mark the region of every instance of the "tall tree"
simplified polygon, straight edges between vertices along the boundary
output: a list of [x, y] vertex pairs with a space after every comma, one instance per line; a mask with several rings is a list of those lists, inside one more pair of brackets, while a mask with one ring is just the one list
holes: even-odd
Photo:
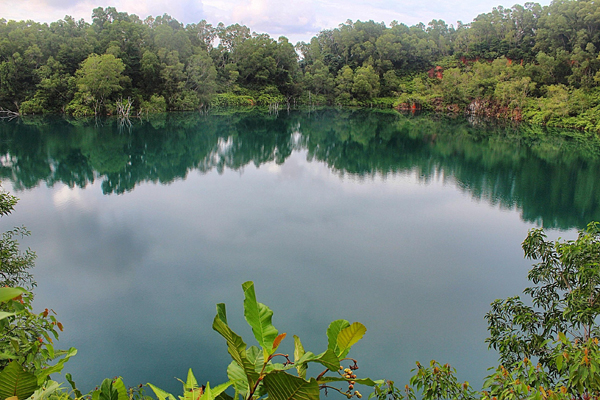
[[125, 68], [125, 66], [122, 61], [111, 54], [98, 55], [92, 54], [83, 62], [81, 67], [76, 74], [76, 81], [78, 89], [78, 94], [83, 102], [92, 106], [95, 114], [99, 114], [106, 105], [106, 101], [115, 95], [120, 94], [123, 89], [122, 85], [128, 81], [127, 77], [121, 75]]

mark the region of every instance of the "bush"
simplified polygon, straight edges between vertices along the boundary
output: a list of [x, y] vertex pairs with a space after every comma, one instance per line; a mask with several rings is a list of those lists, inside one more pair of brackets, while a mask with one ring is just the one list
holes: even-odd
[[146, 113], [144, 114], [153, 113], [159, 113], [166, 112], [167, 108], [166, 101], [164, 97], [159, 95], [153, 94], [148, 101], [141, 101], [139, 109], [140, 114]]
[[245, 95], [238, 95], [231, 93], [224, 93], [218, 94], [211, 100], [210, 105], [212, 107], [242, 106], [253, 106], [257, 103], [251, 96]]

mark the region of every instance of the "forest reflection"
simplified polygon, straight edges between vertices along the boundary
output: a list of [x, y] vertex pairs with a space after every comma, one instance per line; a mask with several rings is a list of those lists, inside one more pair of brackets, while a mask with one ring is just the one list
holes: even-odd
[[341, 109], [324, 108], [273, 113], [257, 109], [214, 111], [205, 115], [197, 113], [168, 113], [131, 121], [131, 126], [123, 125], [118, 119], [88, 120], [53, 117], [30, 117], [0, 122], [0, 175], [3, 180], [11, 180], [16, 191], [32, 188], [43, 182], [50, 186], [59, 183], [81, 188], [100, 179], [104, 194], [121, 194], [132, 190], [143, 181], [165, 184], [184, 178], [192, 171], [207, 173], [211, 171], [240, 170], [251, 164], [257, 166], [272, 162], [282, 164], [294, 151], [306, 151], [308, 161], [323, 162], [338, 175], [382, 179], [395, 174], [414, 174], [424, 184], [438, 176], [474, 197], [502, 207], [519, 209], [525, 221], [560, 229], [583, 228], [590, 220], [600, 220], [600, 140], [592, 134], [522, 125], [499, 125], [495, 123], [429, 115], [406, 115], [387, 110]]

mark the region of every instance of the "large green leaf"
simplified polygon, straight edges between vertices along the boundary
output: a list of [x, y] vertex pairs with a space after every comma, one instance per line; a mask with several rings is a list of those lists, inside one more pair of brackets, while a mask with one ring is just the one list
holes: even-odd
[[214, 400], [222, 394], [228, 387], [232, 385], [232, 381], [227, 381], [229, 382], [224, 383], [213, 388], [211, 388], [209, 383], [207, 382], [205, 390], [201, 400]]
[[120, 377], [112, 381], [112, 387], [118, 394], [118, 400], [129, 400], [129, 395], [128, 397], [127, 389], [124, 384], [122, 379]]
[[247, 377], [243, 369], [233, 360], [227, 367], [227, 375], [229, 380], [233, 382], [234, 389], [236, 390], [236, 399], [238, 398], [237, 394], [241, 395], [242, 398], [246, 398], [246, 397], [249, 392], [249, 385]]
[[308, 366], [304, 363], [305, 364], [298, 364], [298, 360], [303, 356], [304, 356], [305, 352], [304, 348], [298, 336], [294, 335], [294, 359], [297, 371], [298, 371], [298, 376], [304, 379], [306, 378], [306, 374]]
[[228, 324], [227, 320], [226, 309], [226, 305], [223, 303], [219, 303], [216, 305], [217, 311], [217, 315], [226, 325]]
[[183, 396], [178, 396], [180, 400], [200, 400], [200, 399], [203, 395], [203, 393], [202, 388], [196, 386], [196, 387], [191, 389], [185, 390]]
[[245, 296], [244, 301], [244, 315], [248, 323], [251, 327], [254, 335], [259, 344], [267, 351], [269, 355], [274, 353], [273, 342], [278, 335], [278, 331], [271, 323], [273, 313], [271, 309], [265, 305], [257, 302], [255, 293], [254, 284], [251, 280], [242, 284]]
[[341, 330], [337, 338], [338, 352], [339, 358], [344, 358], [348, 353], [351, 347], [363, 337], [366, 332], [366, 327], [362, 324], [358, 322], [354, 322], [354, 323], [347, 327]]
[[281, 371], [276, 371], [265, 376], [264, 383], [270, 400], [319, 400], [319, 387], [317, 381], [313, 378], [308, 381], [291, 375]]
[[226, 321], [226, 314], [224, 304], [217, 304], [217, 314], [213, 322], [213, 329], [222, 335], [226, 339], [229, 353], [234, 361], [244, 370], [250, 387], [253, 387], [255, 383], [258, 379], [259, 375], [255, 370], [254, 364], [248, 360], [246, 349], [246, 344], [241, 337], [231, 330], [225, 321]]
[[150, 383], [146, 384], [151, 388], [158, 399], [159, 400], [176, 400], [174, 396], [171, 394], [157, 387]]
[[327, 330], [328, 344], [328, 348], [334, 352], [335, 354], [339, 356], [341, 352], [339, 351], [338, 342], [337, 342], [339, 334], [342, 330], [350, 325], [347, 320], [340, 319], [335, 321], [331, 322]]
[[95, 391], [92, 397], [94, 400], [94, 394], [97, 394], [96, 398], [99, 400], [128, 400], [127, 392], [121, 380], [117, 379], [114, 383], [111, 379], [104, 379], [101, 385], [99, 390]]
[[189, 368], [187, 377], [186, 381], [184, 385], [184, 391], [188, 390], [192, 390], [198, 388], [198, 384], [196, 379], [193, 373], [191, 368]]
[[17, 288], [10, 288], [6, 287], [4, 288], [0, 288], [0, 302], [4, 302], [12, 299], [24, 293], [24, 290]]
[[0, 373], [0, 400], [4, 400], [8, 398], [16, 396], [18, 400], [23, 400], [32, 395], [39, 386], [36, 377], [32, 374], [25, 371], [16, 361], [11, 361]]
[[327, 368], [332, 371], [338, 371], [340, 367], [340, 362], [339, 358], [335, 355], [333, 351], [328, 348], [326, 351], [320, 354], [316, 355], [310, 351], [305, 353], [301, 358], [295, 361], [295, 365], [301, 364], [305, 364], [309, 362], [316, 362], [321, 364]]
[[250, 363], [254, 365], [255, 372], [260, 373], [263, 367], [264, 363], [264, 355], [262, 350], [256, 346], [250, 346], [246, 351], [247, 357]]
[[295, 368], [294, 364], [273, 363], [268, 363], [265, 367], [264, 372], [265, 374], [274, 371], [287, 371], [287, 370]]

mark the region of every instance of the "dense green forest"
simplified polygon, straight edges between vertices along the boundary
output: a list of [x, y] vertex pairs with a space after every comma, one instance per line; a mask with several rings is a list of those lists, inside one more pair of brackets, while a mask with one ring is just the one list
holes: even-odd
[[0, 106], [3, 114], [64, 113], [76, 115], [118, 114], [128, 116], [171, 110], [191, 110], [230, 105], [262, 105], [275, 107], [301, 104], [363, 105], [458, 112], [531, 121], [541, 124], [599, 130], [600, 82], [600, 5], [590, 0], [558, 0], [545, 7], [533, 2], [506, 8], [499, 6], [466, 24], [449, 25], [441, 20], [410, 26], [394, 21], [389, 24], [373, 22], [347, 21], [334, 29], [323, 30], [308, 43], [291, 44], [285, 37], [275, 39], [238, 24], [213, 26], [205, 21], [184, 25], [168, 15], [142, 19], [111, 7], [93, 9], [92, 24], [69, 17], [49, 24], [0, 20]]

